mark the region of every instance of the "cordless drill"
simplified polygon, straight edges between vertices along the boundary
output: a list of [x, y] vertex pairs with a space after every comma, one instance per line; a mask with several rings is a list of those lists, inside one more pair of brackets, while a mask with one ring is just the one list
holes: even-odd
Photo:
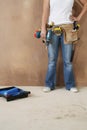
[[[52, 28], [54, 24], [52, 23], [49, 25], [47, 25], [47, 30], [46, 37], [46, 41], [44, 40], [42, 40], [44, 44], [45, 42], [45, 45], [49, 45], [50, 41], [51, 43], [52, 35]], [[40, 30], [36, 30], [34, 34], [34, 37], [39, 39], [40, 37], [41, 39], [41, 30], [39, 29]]]
[[[52, 37], [52, 30], [50, 29], [48, 29], [46, 35], [46, 41], [44, 40], [41, 41], [44, 43], [46, 44], [44, 45], [49, 45], [50, 42]], [[34, 37], [39, 39], [40, 37], [41, 39], [41, 30], [37, 30], [34, 34]]]

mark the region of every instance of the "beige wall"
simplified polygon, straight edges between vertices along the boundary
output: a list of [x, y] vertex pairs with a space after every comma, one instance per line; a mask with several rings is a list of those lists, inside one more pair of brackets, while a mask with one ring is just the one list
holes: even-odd
[[[0, 0], [0, 85], [44, 85], [45, 73], [46, 73], [47, 65], [47, 52], [44, 45], [42, 45], [40, 40], [34, 39], [33, 34], [35, 29], [39, 28], [41, 23], [42, 5], [42, 0]], [[87, 15], [86, 14], [84, 18], [81, 22], [81, 33], [80, 31], [81, 40], [79, 41], [79, 45], [76, 46], [76, 48], [74, 60], [74, 65], [76, 81], [77, 85], [87, 85], [87, 80], [86, 82], [87, 74], [87, 60], [86, 62], [87, 56], [87, 52], [86, 54], [87, 46], [87, 19], [86, 20]], [[58, 85], [63, 85], [63, 80], [62, 63], [61, 52], [60, 52], [58, 61], [59, 63], [57, 67], [57, 72], [58, 72], [57, 76], [58, 80]], [[75, 7], [79, 9], [77, 10], [80, 10], [78, 6]]]

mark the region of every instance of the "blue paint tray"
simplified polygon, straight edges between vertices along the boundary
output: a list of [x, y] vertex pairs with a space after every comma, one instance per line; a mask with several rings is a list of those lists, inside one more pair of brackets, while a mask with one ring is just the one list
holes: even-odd
[[12, 86], [14, 87], [2, 88], [0, 90], [0, 97], [2, 97], [6, 98], [7, 101], [11, 101], [17, 99], [28, 97], [28, 95], [32, 92], [28, 91], [25, 91], [19, 88]]

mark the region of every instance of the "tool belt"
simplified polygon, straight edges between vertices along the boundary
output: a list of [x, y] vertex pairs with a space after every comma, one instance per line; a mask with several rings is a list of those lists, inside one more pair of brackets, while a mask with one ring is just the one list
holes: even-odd
[[64, 35], [64, 43], [67, 44], [73, 43], [77, 43], [78, 39], [79, 41], [78, 34], [79, 30], [75, 29], [72, 28], [74, 28], [73, 24], [63, 24], [61, 25], [53, 25], [52, 30], [54, 34], [58, 36], [62, 34]]

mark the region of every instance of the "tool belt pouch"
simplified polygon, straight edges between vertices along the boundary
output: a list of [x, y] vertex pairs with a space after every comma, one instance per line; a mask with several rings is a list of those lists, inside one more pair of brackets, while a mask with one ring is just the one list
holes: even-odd
[[70, 44], [73, 43], [74, 44], [79, 43], [77, 42], [79, 38], [78, 37], [78, 33], [79, 31], [78, 30], [74, 30], [73, 28], [73, 24], [66, 24], [68, 25], [64, 25], [60, 26], [63, 28], [64, 40], [65, 45], [66, 44]]

